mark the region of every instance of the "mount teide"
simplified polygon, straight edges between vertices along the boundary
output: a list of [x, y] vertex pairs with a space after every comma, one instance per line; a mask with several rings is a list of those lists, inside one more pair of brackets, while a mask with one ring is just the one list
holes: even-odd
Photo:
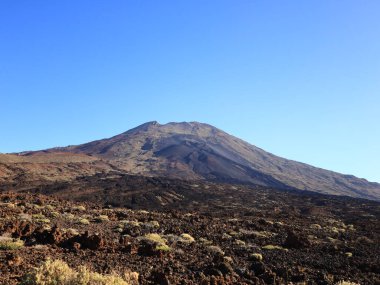
[[[204, 180], [237, 183], [250, 183], [279, 188], [294, 188], [322, 193], [348, 196], [380, 200], [380, 184], [357, 178], [351, 175], [345, 175], [311, 166], [306, 164], [281, 158], [226, 133], [210, 125], [196, 122], [170, 123], [162, 125], [156, 122], [148, 122], [126, 132], [108, 139], [104, 139], [76, 146], [50, 149], [42, 152], [51, 154], [58, 153], [70, 153], [83, 154], [98, 158], [107, 163], [129, 173], [150, 176], [162, 176], [190, 180]], [[33, 156], [35, 153], [24, 153], [23, 155]]]

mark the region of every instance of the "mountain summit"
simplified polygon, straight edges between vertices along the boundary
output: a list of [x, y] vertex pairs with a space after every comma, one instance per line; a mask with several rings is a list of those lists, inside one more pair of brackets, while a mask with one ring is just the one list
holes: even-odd
[[43, 152], [53, 153], [58, 152], [64, 152], [85, 154], [99, 158], [129, 173], [150, 176], [162, 176], [190, 180], [203, 180], [238, 183], [250, 183], [279, 188], [294, 188], [322, 193], [349, 196], [380, 200], [380, 184], [326, 170], [276, 156], [210, 125], [196, 122], [169, 123], [161, 125], [154, 120], [113, 137], [75, 146], [51, 149]]

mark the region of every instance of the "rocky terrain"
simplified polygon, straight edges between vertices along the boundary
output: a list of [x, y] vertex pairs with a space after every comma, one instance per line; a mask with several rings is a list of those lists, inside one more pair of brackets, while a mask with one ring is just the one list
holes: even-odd
[[[195, 122], [187, 123], [170, 123], [163, 125], [156, 122], [149, 122], [114, 137], [80, 145], [57, 148], [35, 152], [25, 152], [13, 156], [13, 160], [26, 159], [28, 163], [13, 163], [8, 161], [0, 156], [0, 180], [10, 182], [16, 176], [28, 182], [38, 179], [38, 175], [46, 180], [64, 180], [112, 170], [116, 170], [129, 174], [165, 177], [190, 180], [198, 180], [235, 183], [246, 183], [283, 189], [294, 188], [328, 194], [343, 195], [376, 200], [380, 200], [380, 184], [371, 182], [349, 175], [345, 175], [278, 157], [246, 142], [230, 135], [212, 126]], [[66, 164], [62, 162], [65, 153], [67, 155]], [[47, 166], [52, 163], [52, 167]]]
[[[321, 169], [275, 156], [211, 126], [198, 123], [170, 123], [162, 126], [156, 122], [151, 122], [114, 137], [77, 146], [14, 154], [0, 154], [0, 285], [93, 284], [135, 285], [140, 284], [191, 284], [212, 285], [245, 284], [338, 284], [342, 281], [353, 282], [348, 284], [380, 284], [380, 193], [380, 185], [366, 180]], [[35, 282], [41, 274], [56, 272], [70, 280], [81, 278], [82, 282], [51, 283]]]
[[[26, 273], [31, 271], [49, 257], [53, 260], [63, 260], [73, 268], [83, 265], [93, 271], [105, 274], [129, 271], [138, 272], [138, 284], [335, 284], [343, 280], [363, 284], [380, 284], [380, 206], [379, 202], [343, 197], [322, 195], [310, 192], [291, 190], [281, 191], [264, 187], [210, 183], [193, 183], [153, 178], [99, 176], [97, 180], [91, 180], [77, 185], [95, 186], [102, 181], [107, 184], [122, 184], [123, 180], [129, 181], [129, 190], [123, 191], [134, 193], [133, 184], [140, 189], [142, 199], [128, 205], [120, 205], [116, 203], [125, 193], [111, 201], [104, 200], [107, 195], [114, 196], [113, 192], [91, 199], [79, 196], [81, 191], [72, 190], [73, 199], [83, 202], [71, 202], [55, 196], [46, 196], [41, 194], [3, 191], [0, 195], [0, 284], [12, 285], [21, 283]], [[130, 200], [126, 198], [121, 204], [128, 204]], [[162, 192], [161, 200], [155, 195]], [[216, 192], [221, 193], [218, 197], [213, 196]], [[60, 192], [54, 189], [59, 197]]]
[[57, 153], [52, 154], [46, 153], [38, 153], [30, 156], [24, 155], [0, 154], [0, 184], [27, 184], [39, 182], [42, 183], [53, 183], [59, 181], [71, 181], [77, 177], [85, 175], [94, 175], [98, 173], [105, 173], [117, 169], [116, 167], [102, 160], [87, 155], [79, 154]]

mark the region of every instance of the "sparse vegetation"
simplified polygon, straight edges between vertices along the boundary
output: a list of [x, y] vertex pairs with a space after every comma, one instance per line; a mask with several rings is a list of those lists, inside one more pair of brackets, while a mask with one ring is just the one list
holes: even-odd
[[190, 235], [186, 233], [182, 233], [180, 236], [182, 242], [187, 243], [191, 243], [195, 241], [195, 239]]
[[56, 218], [60, 216], [60, 213], [56, 211], [52, 211], [51, 213], [50, 211], [50, 216], [54, 218]]
[[266, 245], [262, 247], [262, 249], [269, 250], [283, 250], [287, 251], [289, 250], [278, 245]]
[[263, 259], [263, 258], [262, 254], [258, 253], [254, 253], [250, 255], [250, 258], [255, 261], [262, 261]]
[[244, 241], [237, 239], [235, 241], [234, 239], [234, 244], [238, 245], [239, 246], [245, 246], [246, 244]]
[[74, 211], [86, 211], [86, 208], [84, 206], [80, 205], [79, 206], [75, 206], [71, 209]]
[[166, 244], [166, 239], [162, 238], [159, 234], [153, 233], [149, 234], [148, 234], [144, 236], [144, 238], [150, 241], [160, 244]]
[[213, 243], [213, 242], [205, 238], [201, 238], [203, 237], [199, 238], [199, 242], [204, 245], [212, 245]]
[[125, 221], [120, 221], [120, 226], [123, 227], [129, 228], [134, 227], [140, 227], [141, 223], [135, 220], [128, 221], [130, 220], [123, 220]]
[[14, 239], [7, 237], [0, 237], [0, 250], [16, 250], [23, 247], [24, 246], [24, 242], [22, 240], [18, 239]]
[[0, 203], [0, 207], [2, 207], [11, 208], [11, 209], [16, 207], [17, 206], [13, 203], [8, 203], [10, 202], [6, 203]]
[[224, 255], [224, 251], [218, 246], [212, 245], [210, 246], [209, 247], [208, 245], [207, 250], [210, 252], [214, 254], [217, 254]]
[[345, 255], [350, 258], [351, 257], [354, 255], [350, 252], [346, 252]]
[[322, 229], [322, 226], [318, 224], [311, 224], [310, 227], [311, 229], [320, 230]]
[[50, 220], [47, 218], [42, 214], [35, 214], [32, 216], [34, 221], [38, 223], [43, 223], [47, 224], [50, 223]]
[[171, 249], [168, 245], [164, 244], [159, 244], [161, 245], [157, 245], [155, 248], [156, 250], [161, 251], [170, 251]]
[[63, 217], [68, 220], [71, 221], [69, 220], [74, 220], [75, 219], [75, 215], [67, 212], [63, 214]]
[[160, 226], [159, 222], [157, 221], [148, 221], [150, 222], [146, 222], [142, 224], [145, 228], [159, 228]]
[[89, 225], [90, 223], [90, 221], [89, 220], [85, 218], [82, 218], [78, 220], [78, 223], [84, 225]]
[[96, 222], [100, 223], [104, 222], [109, 221], [109, 217], [106, 215], [100, 215], [94, 219]]
[[32, 272], [26, 275], [20, 285], [134, 285], [138, 284], [138, 273], [134, 272], [126, 272], [123, 277], [116, 274], [111, 274], [103, 275], [99, 273], [89, 271], [86, 267], [83, 266], [79, 267], [77, 271], [69, 267], [68, 264], [60, 260], [52, 261], [48, 259], [39, 267]]
[[158, 234], [154, 233], [152, 233], [144, 236], [144, 240], [145, 239], [156, 244], [155, 249], [161, 251], [169, 251], [172, 249], [166, 244], [167, 240], [162, 237]]
[[45, 208], [46, 209], [52, 211], [56, 208], [54, 206], [49, 204], [50, 205], [46, 205]]
[[[298, 214], [298, 209], [309, 208], [312, 201], [300, 199], [293, 203], [292, 198], [277, 200], [272, 196], [270, 205], [277, 203], [280, 211], [289, 209], [294, 203], [295, 211], [285, 212], [289, 216], [287, 225], [278, 227], [276, 222], [283, 219], [282, 215], [272, 214], [271, 209], [262, 200], [253, 202], [253, 207], [242, 208], [241, 212], [235, 212], [236, 208], [231, 204], [225, 213], [221, 203], [212, 213], [204, 208], [202, 213], [193, 212], [192, 216], [184, 217], [179, 210], [171, 210], [160, 212], [153, 211], [146, 215], [134, 210], [129, 210], [119, 207], [112, 212], [99, 205], [88, 203], [88, 210], [72, 212], [72, 202], [59, 200], [59, 204], [52, 198], [36, 194], [17, 193], [13, 196], [0, 193], [0, 202], [14, 203], [16, 208], [0, 207], [0, 233], [16, 246], [2, 246], [0, 250], [0, 284], [16, 285], [21, 279], [20, 272], [28, 272], [32, 268], [39, 268], [44, 255], [64, 260], [75, 274], [82, 274], [81, 264], [87, 266], [87, 272], [92, 271], [108, 275], [114, 273], [124, 281], [130, 283], [123, 273], [124, 268], [130, 264], [141, 273], [140, 280], [141, 284], [155, 283], [158, 278], [169, 281], [174, 284], [211, 284], [211, 275], [216, 274], [227, 283], [236, 284], [250, 283], [252, 275], [262, 284], [267, 283], [272, 272], [276, 274], [276, 283], [284, 284], [291, 279], [294, 283], [310, 284], [319, 283], [334, 284], [341, 280], [348, 280], [338, 285], [350, 285], [350, 281], [362, 284], [374, 284], [380, 275], [370, 270], [376, 268], [378, 229], [377, 223], [367, 223], [366, 219], [360, 219], [360, 210], [377, 214], [378, 206], [362, 202], [348, 211], [325, 206], [327, 215], [307, 217]], [[343, 221], [347, 223], [346, 232], [336, 235], [329, 230], [333, 227], [343, 228]], [[26, 209], [27, 203], [37, 201], [45, 210]], [[110, 221], [98, 224], [93, 220], [100, 215], [107, 215]], [[157, 261], [167, 265], [168, 271], [160, 271]], [[36, 222], [45, 217], [52, 220], [49, 224]], [[274, 221], [273, 225], [262, 223], [263, 217]], [[72, 220], [65, 219], [65, 213], [75, 214]], [[25, 243], [24, 247], [16, 240], [11, 237], [20, 237]], [[368, 265], [368, 272], [363, 272], [359, 265]], [[61, 214], [56, 219], [51, 217], [55, 211]], [[350, 231], [350, 223], [354, 223], [356, 231]], [[324, 264], [332, 261], [337, 268]], [[320, 200], [330, 202], [318, 196], [317, 202], [323, 204]], [[69, 285], [83, 285], [75, 280]], [[54, 211], [48, 209], [53, 200]], [[322, 226], [312, 228], [313, 223]], [[313, 274], [319, 270], [325, 274]], [[196, 274], [204, 271], [204, 276]], [[93, 279], [91, 284], [98, 285]], [[287, 275], [287, 281], [281, 274]], [[81, 219], [87, 220], [83, 225]], [[20, 209], [24, 204], [25, 210]]]
[[78, 230], [72, 228], [68, 228], [70, 229], [67, 229], [67, 231], [69, 234], [74, 236], [79, 235], [79, 234]]

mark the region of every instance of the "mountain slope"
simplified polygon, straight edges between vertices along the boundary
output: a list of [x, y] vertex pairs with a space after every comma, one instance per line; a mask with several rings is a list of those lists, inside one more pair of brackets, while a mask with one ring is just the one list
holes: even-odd
[[368, 182], [367, 180], [318, 168], [302, 163], [285, 159], [274, 155], [209, 125], [195, 122], [187, 123], [170, 123], [162, 125], [156, 122], [149, 122], [114, 137], [80, 145], [46, 150], [51, 153], [60, 152], [66, 152], [91, 155], [102, 159], [129, 173], [151, 176], [165, 176], [183, 179], [203, 179], [214, 181], [249, 183], [280, 188], [294, 188], [332, 194], [380, 200], [380, 184]]

